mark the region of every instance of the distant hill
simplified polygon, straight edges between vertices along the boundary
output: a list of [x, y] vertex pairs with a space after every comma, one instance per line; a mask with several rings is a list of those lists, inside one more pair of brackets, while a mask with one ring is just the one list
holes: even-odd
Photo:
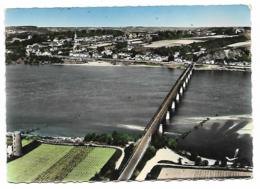
[[162, 31], [169, 30], [167, 31], [186, 30], [199, 30], [218, 29], [237, 28], [242, 28], [246, 30], [251, 30], [251, 27], [155, 27], [151, 27], [137, 26], [117, 27], [47, 27], [27, 26], [7, 26], [6, 29], [9, 30], [14, 30], [33, 31], [68, 31], [85, 30], [104, 29], [104, 30], [109, 29], [111, 30], [112, 29], [125, 31], [130, 32], [151, 32]]

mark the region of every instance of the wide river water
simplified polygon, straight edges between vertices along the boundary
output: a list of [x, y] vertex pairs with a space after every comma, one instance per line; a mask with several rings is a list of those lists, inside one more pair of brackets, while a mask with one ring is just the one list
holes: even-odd
[[[183, 70], [173, 70], [165, 68], [133, 67], [101, 67], [79, 66], [52, 66], [50, 65], [38, 66], [12, 65], [6, 67], [7, 120], [7, 131], [37, 129], [35, 133], [43, 135], [58, 136], [83, 136], [87, 133], [94, 132], [102, 133], [115, 131], [134, 132], [141, 133], [180, 74]], [[168, 124], [167, 131], [171, 133], [182, 132], [194, 126], [196, 122], [200, 121], [207, 117], [218, 116], [230, 116], [251, 115], [251, 73], [245, 72], [215, 71], [194, 71], [194, 74], [175, 117]]]

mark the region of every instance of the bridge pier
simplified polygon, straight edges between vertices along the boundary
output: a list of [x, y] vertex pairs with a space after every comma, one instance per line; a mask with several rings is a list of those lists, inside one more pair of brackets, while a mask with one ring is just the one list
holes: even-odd
[[166, 114], [166, 122], [168, 120], [169, 121], [171, 117], [170, 115], [170, 111], [168, 110]]
[[171, 111], [170, 109], [171, 117], [175, 116], [174, 115], [175, 110], [176, 112], [177, 105], [176, 107], [176, 103], [173, 99], [173, 101], [171, 105], [171, 109], [170, 107]]
[[163, 135], [164, 130], [163, 129], [163, 124], [162, 123], [159, 125], [158, 132], [159, 135]]
[[175, 102], [174, 100], [171, 105], [171, 110], [174, 111], [175, 111], [176, 107]]
[[183, 89], [186, 89], [186, 82], [184, 80], [183, 85]]
[[186, 82], [185, 85], [187, 85], [190, 79], [192, 74], [192, 70], [191, 69], [187, 76], [184, 82]]
[[177, 93], [176, 98], [176, 103], [179, 103], [180, 99], [180, 97], [179, 93]]
[[184, 91], [182, 86], [181, 86], [179, 91], [180, 95], [181, 96], [182, 96]]
[[190, 80], [190, 78], [192, 74], [192, 69], [189, 73], [188, 77]]

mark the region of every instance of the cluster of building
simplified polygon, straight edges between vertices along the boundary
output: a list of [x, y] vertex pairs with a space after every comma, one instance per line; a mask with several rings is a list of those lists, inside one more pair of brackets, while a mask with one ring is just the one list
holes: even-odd
[[[168, 61], [168, 56], [162, 56], [148, 52], [144, 54], [133, 54], [132, 51], [135, 48], [143, 48], [143, 45], [152, 39], [151, 35], [155, 35], [157, 34], [145, 33], [131, 33], [126, 36], [121, 36], [113, 37], [113, 35], [107, 35], [88, 37], [78, 37], [75, 31], [74, 39], [70, 38], [60, 39], [55, 38], [53, 41], [49, 40], [40, 44], [38, 43], [26, 46], [26, 55], [29, 56], [33, 55], [38, 56], [64, 56], [80, 58], [95, 58], [93, 59], [103, 58], [118, 59], [125, 60], [142, 61], [146, 61], [163, 62]], [[121, 50], [116, 47], [120, 43], [124, 46], [123, 51], [119, 51]]]
[[[207, 55], [207, 49], [202, 47], [195, 52], [189, 52], [182, 56], [180, 52], [176, 51], [174, 55], [168, 56], [162, 56], [162, 53], [155, 53], [154, 48], [167, 47], [167, 45], [163, 44], [158, 47], [148, 47], [155, 42], [152, 42], [157, 39], [160, 34], [160, 30], [142, 31], [133, 31], [132, 30], [124, 28], [122, 34], [115, 36], [111, 34], [90, 36], [78, 37], [76, 29], [73, 37], [69, 37], [66, 34], [47, 38], [46, 41], [36, 43], [25, 46], [26, 57], [35, 56], [42, 56], [62, 58], [69, 60], [77, 59], [79, 61], [91, 59], [107, 59], [124, 61], [147, 62], [161, 63], [174, 61], [180, 63], [188, 63], [190, 58], [195, 56], [199, 57]], [[198, 41], [210, 38], [219, 38], [237, 36], [246, 32], [246, 28], [233, 28], [233, 35], [229, 35], [216, 33], [214, 29], [200, 28], [195, 29], [190, 29], [176, 30], [176, 35], [185, 36], [194, 36], [189, 40], [193, 42], [193, 38]], [[24, 28], [21, 28], [25, 30], [17, 30], [17, 33], [24, 31], [24, 38], [13, 37], [12, 39], [7, 42], [12, 43], [16, 41], [21, 42], [32, 39], [32, 34]], [[203, 58], [201, 63], [206, 64], [216, 64], [214, 57]], [[16, 29], [10, 28], [6, 30], [7, 35], [14, 35]], [[15, 53], [13, 51], [7, 49], [6, 53], [9, 54]], [[179, 46], [184, 45], [188, 45], [188, 43], [180, 43]], [[167, 33], [168, 30], [162, 31]], [[36, 30], [38, 28], [31, 28]]]

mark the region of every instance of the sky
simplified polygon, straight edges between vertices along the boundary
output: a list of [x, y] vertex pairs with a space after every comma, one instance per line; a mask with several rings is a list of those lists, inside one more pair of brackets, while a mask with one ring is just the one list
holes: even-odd
[[178, 27], [200, 27], [223, 26], [251, 26], [250, 17], [250, 9], [245, 5], [212, 5], [210, 6], [155, 6], [129, 7], [97, 7], [75, 8], [20, 8], [6, 9], [5, 14], [5, 26], [12, 26], [31, 25], [45, 27], [114, 27], [137, 26]]

